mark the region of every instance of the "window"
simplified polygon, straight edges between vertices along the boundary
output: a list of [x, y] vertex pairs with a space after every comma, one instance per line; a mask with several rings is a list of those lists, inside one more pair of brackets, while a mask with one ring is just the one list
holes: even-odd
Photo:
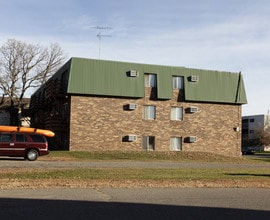
[[182, 138], [180, 137], [171, 137], [170, 140], [170, 150], [173, 151], [181, 151], [182, 149]]
[[142, 146], [144, 150], [155, 150], [155, 137], [153, 136], [143, 136], [143, 146]]
[[143, 119], [147, 119], [154, 120], [156, 117], [156, 107], [154, 106], [144, 106], [143, 111]]
[[11, 142], [12, 140], [12, 135], [10, 134], [0, 134], [0, 142]]
[[247, 129], [242, 129], [242, 134], [248, 134], [249, 132], [249, 130]]
[[173, 89], [183, 89], [184, 85], [184, 81], [182, 76], [173, 76]]
[[171, 120], [183, 120], [183, 108], [181, 107], [172, 107], [171, 110]]
[[252, 118], [250, 120], [251, 123], [255, 122], [255, 120], [256, 119]]
[[37, 142], [46, 143], [46, 139], [41, 135], [29, 135], [33, 141], [33, 142]]
[[243, 119], [242, 122], [244, 124], [248, 123], [249, 120], [247, 119]]
[[156, 88], [157, 86], [157, 75], [155, 74], [145, 74], [145, 87], [152, 87]]
[[23, 134], [16, 134], [16, 142], [26, 142], [27, 140], [26, 136]]

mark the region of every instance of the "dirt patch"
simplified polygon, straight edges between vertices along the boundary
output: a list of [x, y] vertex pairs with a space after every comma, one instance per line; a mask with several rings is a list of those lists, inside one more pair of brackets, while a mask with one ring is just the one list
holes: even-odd
[[126, 180], [122, 181], [116, 180], [80, 180], [58, 179], [32, 180], [1, 179], [0, 189], [12, 189], [25, 188], [29, 189], [48, 188], [102, 188], [106, 187], [115, 188], [140, 188], [144, 187], [151, 188], [168, 188], [179, 187], [183, 188], [187, 187], [210, 188], [270, 188], [269, 181], [259, 181], [255, 180], [245, 181], [233, 180], [211, 181], [204, 180], [200, 181], [194, 181], [190, 180], [184, 181], [155, 181], [151, 180], [135, 181]]

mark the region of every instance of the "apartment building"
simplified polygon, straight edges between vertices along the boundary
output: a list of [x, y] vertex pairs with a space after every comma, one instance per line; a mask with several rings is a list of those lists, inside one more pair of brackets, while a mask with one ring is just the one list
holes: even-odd
[[265, 129], [269, 128], [270, 124], [270, 115], [261, 114], [259, 115], [255, 115], [243, 116], [242, 119], [242, 134], [243, 146], [241, 146], [245, 149], [247, 148], [255, 150], [270, 150], [269, 146], [262, 146], [258, 145], [259, 143], [259, 136]]
[[241, 73], [204, 70], [181, 67], [144, 64], [77, 58], [71, 58], [59, 71], [32, 95], [30, 107], [32, 114], [31, 126], [51, 129], [57, 134], [51, 141], [51, 145], [56, 149], [92, 151], [116, 150], [125, 151], [195, 151], [216, 153], [224, 155], [241, 156], [241, 132], [242, 120], [241, 105], [247, 103], [243, 79]]

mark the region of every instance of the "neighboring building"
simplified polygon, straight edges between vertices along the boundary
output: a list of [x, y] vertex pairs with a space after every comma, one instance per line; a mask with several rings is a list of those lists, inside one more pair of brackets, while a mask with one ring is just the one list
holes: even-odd
[[30, 109], [32, 113], [31, 126], [51, 129], [57, 134], [51, 141], [56, 149], [92, 151], [112, 150], [133, 151], [147, 150], [166, 151], [194, 151], [209, 152], [233, 156], [241, 156], [241, 105], [247, 103], [244, 85], [241, 73], [235, 73], [193, 69], [181, 67], [153, 65], [111, 61], [76, 58], [71, 58], [60, 70], [32, 95]]
[[0, 112], [0, 125], [10, 125], [10, 113], [2, 110]]
[[11, 108], [10, 99], [8, 98], [2, 98], [0, 105], [0, 125], [14, 125], [16, 124], [12, 124], [12, 122], [22, 126], [27, 127], [31, 126], [30, 125], [30, 115], [29, 110], [30, 98], [23, 98], [20, 106], [20, 110], [19, 112], [18, 102], [15, 101], [14, 106], [15, 107]]
[[242, 119], [242, 130], [243, 148], [254, 148], [257, 150], [268, 150], [269, 146], [258, 146], [259, 140], [259, 134], [263, 132], [266, 128], [270, 126], [270, 117], [269, 113], [268, 115], [260, 114], [262, 115], [257, 115], [243, 116]]

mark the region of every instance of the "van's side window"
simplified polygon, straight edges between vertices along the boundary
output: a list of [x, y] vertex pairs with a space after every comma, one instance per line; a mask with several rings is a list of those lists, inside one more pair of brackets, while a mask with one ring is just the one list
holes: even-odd
[[37, 142], [46, 143], [46, 140], [43, 136], [39, 135], [29, 135], [33, 141], [33, 142]]
[[27, 142], [27, 139], [25, 135], [23, 134], [16, 134], [16, 142]]
[[12, 135], [10, 134], [0, 134], [0, 142], [11, 142], [12, 140]]

